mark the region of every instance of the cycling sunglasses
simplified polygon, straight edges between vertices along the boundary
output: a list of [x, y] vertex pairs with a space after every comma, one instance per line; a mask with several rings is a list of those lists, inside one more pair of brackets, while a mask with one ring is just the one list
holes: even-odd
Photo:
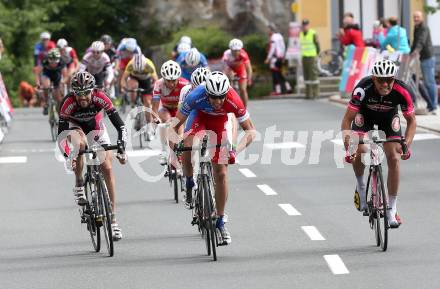
[[92, 89], [87, 89], [89, 90], [84, 90], [75, 92], [75, 95], [78, 96], [85, 96], [89, 95], [92, 91]]
[[208, 97], [212, 99], [225, 99], [226, 95], [226, 94], [218, 96], [216, 95], [214, 95], [207, 93]]
[[48, 61], [52, 63], [56, 63], [60, 61], [60, 58], [48, 58]]
[[376, 77], [376, 80], [380, 83], [388, 83], [388, 84], [392, 83], [395, 79], [394, 77]]
[[102, 51], [93, 51], [93, 54], [98, 55], [104, 52]]

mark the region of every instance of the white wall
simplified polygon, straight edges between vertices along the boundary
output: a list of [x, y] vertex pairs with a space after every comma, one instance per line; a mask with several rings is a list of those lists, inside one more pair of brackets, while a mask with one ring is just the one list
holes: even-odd
[[362, 0], [363, 22], [363, 38], [366, 39], [371, 39], [372, 37], [373, 27], [374, 21], [378, 20], [377, 9], [378, 11], [377, 2], [377, 1], [366, 0]]
[[[440, 45], [440, 33], [435, 33], [434, 31], [440, 27], [440, 12], [436, 12], [435, 14], [432, 14], [428, 16], [428, 20], [427, 22], [430, 29], [433, 45], [437, 46]], [[437, 2], [434, 0], [427, 0], [427, 5], [433, 6], [437, 6]]]
[[399, 0], [385, 0], [384, 3], [384, 17], [387, 18], [392, 16], [396, 16], [400, 18], [399, 5], [398, 6]]

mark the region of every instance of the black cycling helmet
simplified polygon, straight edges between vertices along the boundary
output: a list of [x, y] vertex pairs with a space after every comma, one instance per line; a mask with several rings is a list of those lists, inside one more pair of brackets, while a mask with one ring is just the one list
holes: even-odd
[[112, 44], [113, 42], [112, 37], [109, 35], [107, 34], [105, 34], [101, 36], [100, 40], [105, 44]]
[[93, 75], [88, 72], [84, 71], [79, 71], [81, 72], [78, 72], [72, 77], [71, 82], [71, 88], [74, 93], [78, 95], [82, 92], [87, 92], [85, 91], [92, 90], [95, 86], [95, 79]]

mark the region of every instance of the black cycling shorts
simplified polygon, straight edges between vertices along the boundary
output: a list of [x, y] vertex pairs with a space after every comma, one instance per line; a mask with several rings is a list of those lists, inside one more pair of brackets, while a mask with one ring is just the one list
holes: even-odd
[[139, 79], [133, 76], [130, 76], [130, 78], [138, 81], [138, 87], [144, 89], [144, 95], [147, 94], [152, 94], [153, 90], [152, 80], [151, 78], [143, 79]]
[[402, 136], [401, 128], [400, 119], [398, 114], [387, 114], [383, 117], [379, 119], [374, 119], [370, 117], [365, 118], [364, 114], [358, 112], [355, 117], [355, 119], [352, 123], [352, 130], [356, 132], [368, 133], [370, 131], [374, 129], [374, 125], [378, 125], [378, 129], [384, 132], [387, 138], [397, 138]]
[[59, 85], [62, 78], [62, 75], [61, 70], [55, 70], [43, 69], [42, 75], [50, 79], [54, 88], [57, 88]]

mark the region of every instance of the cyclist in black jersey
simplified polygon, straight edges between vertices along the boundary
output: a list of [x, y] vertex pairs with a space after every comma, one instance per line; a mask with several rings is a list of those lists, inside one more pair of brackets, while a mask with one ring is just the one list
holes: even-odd
[[[397, 214], [396, 204], [400, 173], [400, 158], [407, 160], [410, 156], [410, 148], [416, 129], [416, 122], [413, 103], [414, 92], [403, 82], [394, 78], [398, 68], [392, 61], [380, 59], [374, 63], [371, 76], [364, 77], [354, 89], [341, 125], [345, 148], [348, 152], [350, 136], [353, 132], [361, 137], [366, 137], [376, 124], [379, 130], [383, 132], [386, 138], [400, 138], [402, 134], [398, 109], [399, 105], [407, 124], [405, 135], [408, 152], [403, 156], [401, 143], [384, 143], [384, 151], [387, 159], [388, 169], [388, 196], [391, 209], [387, 211], [390, 227], [398, 227], [400, 223], [400, 218]], [[361, 154], [367, 152], [367, 145], [359, 145], [355, 155], [347, 155], [346, 162], [353, 163], [353, 167], [357, 181], [355, 193], [355, 199], [361, 200], [356, 205], [357, 209], [363, 212], [366, 208], [365, 196], [366, 188], [364, 176], [365, 166], [362, 162]]]
[[48, 107], [47, 103], [48, 95], [48, 90], [52, 85], [54, 89], [53, 91], [53, 95], [58, 105], [62, 98], [62, 94], [64, 89], [65, 81], [67, 80], [68, 74], [66, 64], [61, 58], [61, 54], [57, 48], [52, 48], [48, 53], [41, 63], [42, 71], [41, 83], [37, 79], [37, 87], [43, 88], [43, 98], [42, 102], [43, 106], [43, 114], [46, 115], [48, 114]]

